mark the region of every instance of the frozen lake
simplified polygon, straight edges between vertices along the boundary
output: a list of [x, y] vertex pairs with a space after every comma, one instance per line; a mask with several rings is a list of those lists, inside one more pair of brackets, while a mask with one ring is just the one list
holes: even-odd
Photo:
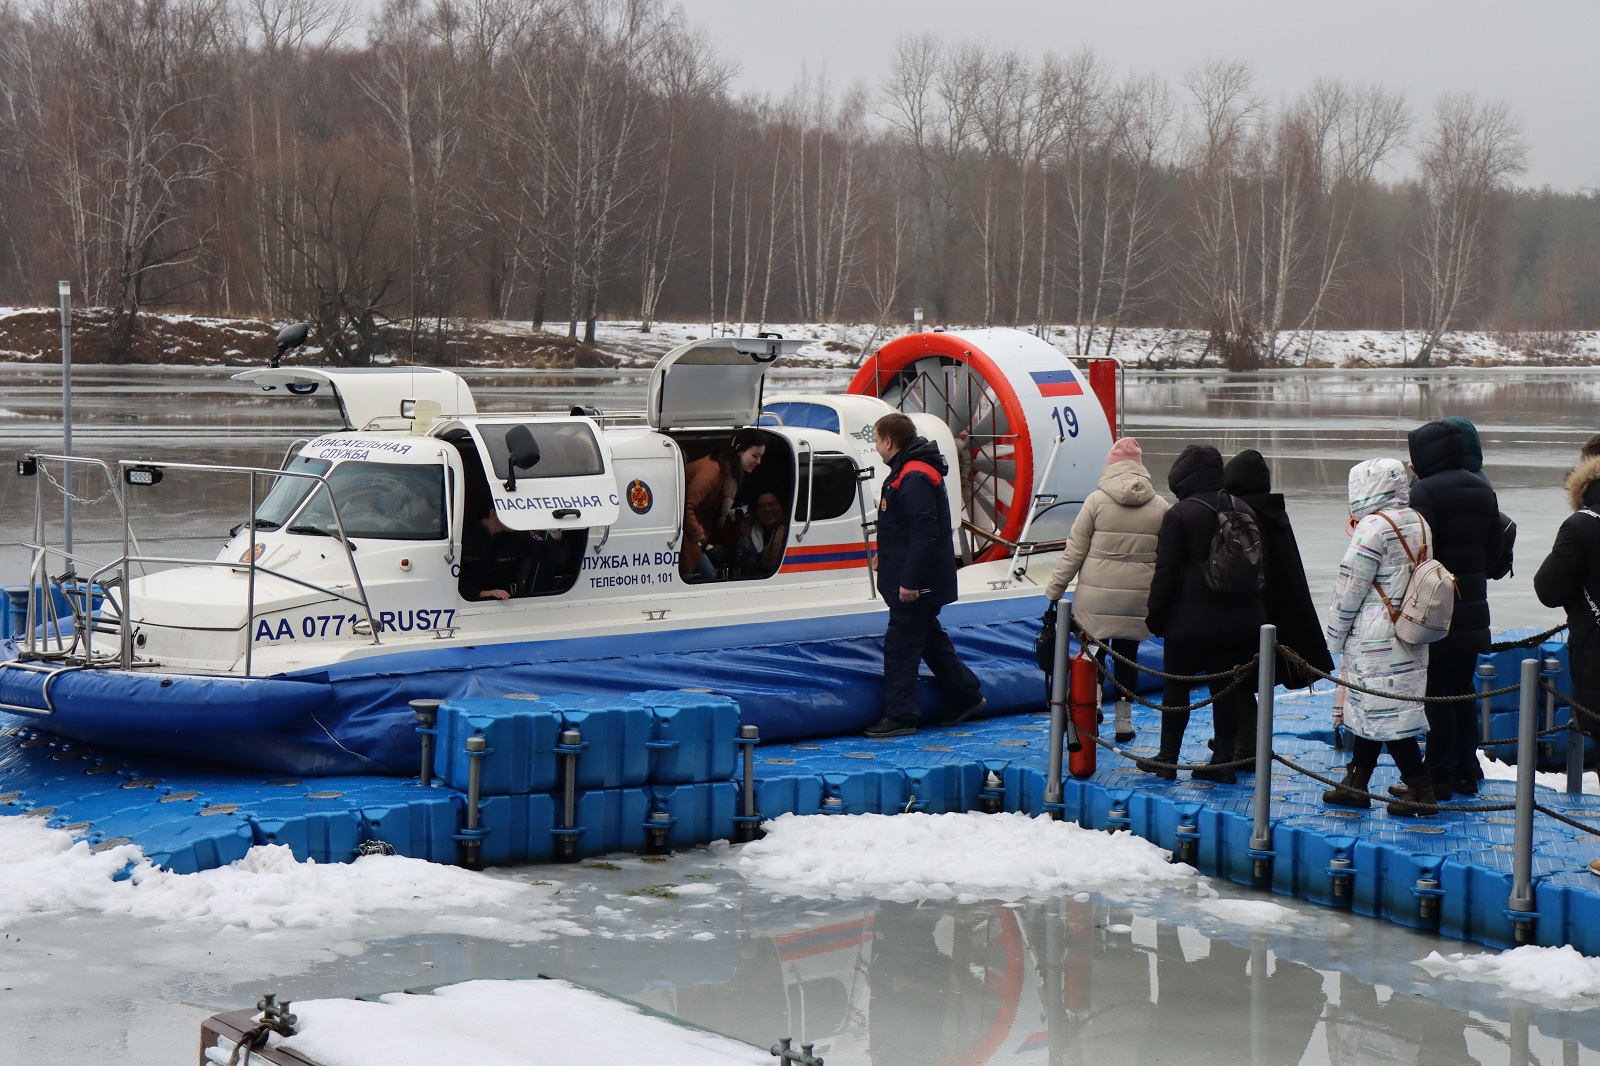
[[[746, 880], [733, 849], [719, 848], [653, 861], [630, 856], [572, 867], [533, 867], [470, 877], [536, 887], [539, 916], [436, 900], [259, 929], [210, 904], [179, 921], [55, 887], [47, 898], [28, 895], [29, 864], [0, 853], [0, 1063], [53, 1066], [95, 1061], [156, 1065], [193, 1060], [200, 1019], [254, 1003], [264, 990], [292, 1000], [361, 994], [468, 979], [548, 973], [600, 987], [763, 1047], [786, 1035], [816, 1042], [830, 1064], [1037, 1063], [1600, 1063], [1600, 1003], [1588, 997], [1573, 1005], [1518, 998], [1497, 986], [1433, 977], [1416, 963], [1430, 954], [1481, 950], [1201, 878], [1175, 886], [1002, 901], [889, 902], [800, 898]], [[1173, 372], [1132, 377], [1126, 419], [1158, 481], [1184, 444], [1214, 442], [1227, 456], [1251, 446], [1266, 454], [1288, 499], [1316, 599], [1325, 600], [1344, 544], [1344, 476], [1352, 462], [1378, 455], [1404, 456], [1404, 431], [1448, 413], [1469, 416], [1484, 435], [1487, 474], [1520, 528], [1515, 576], [1490, 587], [1496, 626], [1546, 626], [1557, 620], [1532, 597], [1531, 577], [1566, 512], [1561, 485], [1579, 444], [1599, 428], [1600, 376], [1589, 370], [1306, 372], [1248, 375]], [[293, 440], [339, 425], [330, 399], [287, 402], [242, 390], [222, 372], [76, 369], [76, 440], [79, 454], [275, 466]], [[471, 374], [482, 408], [640, 407], [644, 374], [569, 374]], [[173, 480], [136, 499], [151, 520], [145, 542], [210, 555], [245, 511], [242, 488], [224, 521], [225, 487]], [[59, 383], [46, 369], [0, 367], [0, 439], [16, 454], [59, 449]], [[29, 481], [0, 477], [0, 573], [17, 573], [30, 515]], [[77, 510], [78, 546], [91, 554], [121, 540], [103, 505]], [[844, 372], [780, 374], [771, 391], [841, 388]]]

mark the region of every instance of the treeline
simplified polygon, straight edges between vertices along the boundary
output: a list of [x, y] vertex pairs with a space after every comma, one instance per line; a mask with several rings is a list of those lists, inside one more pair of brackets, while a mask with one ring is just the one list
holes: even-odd
[[[1317, 80], [1288, 104], [1265, 99], [1245, 63], [1211, 62], [1175, 78], [1112, 71], [1090, 48], [1037, 58], [929, 37], [903, 38], [887, 56], [879, 83], [842, 92], [804, 78], [783, 100], [734, 98], [731, 62], [659, 0], [392, 0], [363, 28], [343, 0], [39, 0], [0, 10], [1, 299], [50, 303], [57, 278], [71, 279], [79, 302], [110, 308], [112, 351], [127, 350], [144, 311], [160, 308], [307, 318], [337, 357], [361, 363], [382, 346], [380, 325], [402, 319], [415, 336], [469, 316], [524, 319], [591, 339], [597, 317], [706, 319], [754, 329], [771, 320], [904, 322], [915, 304], [934, 322], [1019, 325], [1072, 322], [1081, 347], [1108, 344], [1119, 325], [1179, 325], [1208, 330], [1215, 355], [1240, 368], [1279, 359], [1297, 333], [1322, 327], [1421, 329], [1423, 363], [1444, 331], [1463, 327], [1561, 333], [1600, 325], [1600, 196], [1518, 189], [1527, 149], [1505, 104], [1449, 95], [1421, 115], [1386, 87]], [[1384, 182], [1401, 155], [1417, 161], [1413, 180]]]

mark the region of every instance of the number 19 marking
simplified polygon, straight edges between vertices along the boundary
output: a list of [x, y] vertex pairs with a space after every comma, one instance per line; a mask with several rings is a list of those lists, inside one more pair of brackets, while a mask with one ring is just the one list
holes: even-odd
[[1051, 413], [1057, 424], [1058, 438], [1075, 437], [1079, 434], [1079, 421], [1074, 411], [1070, 406], [1057, 409], [1053, 409]]

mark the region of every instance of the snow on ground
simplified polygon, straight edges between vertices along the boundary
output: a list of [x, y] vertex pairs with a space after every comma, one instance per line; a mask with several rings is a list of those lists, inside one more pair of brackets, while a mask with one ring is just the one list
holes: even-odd
[[649, 1015], [635, 1008], [559, 980], [473, 981], [441, 988], [430, 995], [386, 994], [377, 1002], [349, 1000], [299, 1000], [292, 1005], [301, 1029], [293, 1038], [271, 1040], [272, 1047], [286, 1047], [325, 1066], [428, 1066], [461, 1060], [463, 1050], [469, 1048], [473, 1066], [578, 1066], [648, 1061], [653, 1066], [756, 1066], [773, 1061], [770, 1054], [726, 1038]]
[[386, 916], [428, 915], [430, 929], [521, 942], [558, 934], [582, 934], [585, 929], [564, 917], [564, 909], [552, 903], [550, 889], [419, 860], [390, 856], [367, 856], [348, 864], [299, 863], [284, 846], [256, 847], [243, 860], [223, 868], [183, 876], [151, 866], [137, 846], [127, 844], [97, 853], [67, 832], [45, 828], [36, 818], [0, 817], [0, 930], [25, 918], [84, 912], [256, 934], [295, 930], [375, 930]]
[[[1563, 333], [1510, 333], [1476, 331], [1447, 333], [1431, 358], [1434, 366], [1547, 366], [1589, 365], [1600, 362], [1600, 331], [1575, 331]], [[1114, 356], [1128, 366], [1153, 369], [1217, 367], [1216, 358], [1205, 356], [1206, 331], [1148, 327], [1126, 328], [1115, 331], [1056, 325], [1046, 328], [1046, 340], [1069, 355]], [[1281, 340], [1280, 366], [1338, 368], [1399, 367], [1416, 356], [1421, 336], [1415, 331], [1325, 330]], [[650, 334], [640, 333], [638, 321], [597, 322], [596, 344], [631, 365], [649, 365], [676, 345], [710, 337], [755, 335], [757, 323], [655, 323]], [[813, 342], [785, 361], [789, 365], [811, 364], [852, 367], [860, 365], [863, 346], [869, 351], [908, 331], [903, 325], [880, 328], [871, 323], [766, 323], [759, 329]], [[488, 330], [525, 333], [532, 327], [528, 322], [492, 322], [478, 324]], [[546, 332], [565, 333], [564, 324], [546, 324]], [[951, 329], [975, 328], [951, 325]]]
[[766, 838], [744, 846], [738, 865], [754, 883], [783, 894], [850, 899], [864, 896], [891, 901], [1013, 899], [1079, 891], [1098, 891], [1113, 895], [1132, 894], [1158, 884], [1188, 881], [1198, 876], [1191, 867], [1169, 863], [1167, 852], [1133, 835], [1086, 830], [1074, 824], [1018, 814], [949, 814], [934, 815], [782, 816], [764, 824]]
[[[1516, 765], [1500, 762], [1489, 757], [1480, 751], [1478, 757], [1485, 779], [1515, 781], [1518, 773]], [[1535, 772], [1535, 784], [1558, 792], [1566, 792], [1567, 773], [1563, 770], [1551, 772]], [[1600, 779], [1593, 770], [1586, 770], [1582, 777], [1582, 792], [1586, 794], [1600, 794]]]
[[1587, 1009], [1600, 1005], [1600, 959], [1583, 956], [1571, 946], [1552, 947], [1524, 946], [1498, 953], [1453, 953], [1447, 956], [1435, 951], [1416, 964], [1434, 977], [1452, 976], [1460, 980], [1492, 984], [1518, 996], [1538, 1002], [1551, 1003], [1571, 1009]]

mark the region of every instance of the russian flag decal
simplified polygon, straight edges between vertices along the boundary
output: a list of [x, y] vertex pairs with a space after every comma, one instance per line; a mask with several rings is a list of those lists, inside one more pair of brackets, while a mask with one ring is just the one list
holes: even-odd
[[1058, 370], [1060, 371], [1030, 372], [1030, 376], [1043, 396], [1049, 397], [1083, 395], [1083, 388], [1071, 370]]

